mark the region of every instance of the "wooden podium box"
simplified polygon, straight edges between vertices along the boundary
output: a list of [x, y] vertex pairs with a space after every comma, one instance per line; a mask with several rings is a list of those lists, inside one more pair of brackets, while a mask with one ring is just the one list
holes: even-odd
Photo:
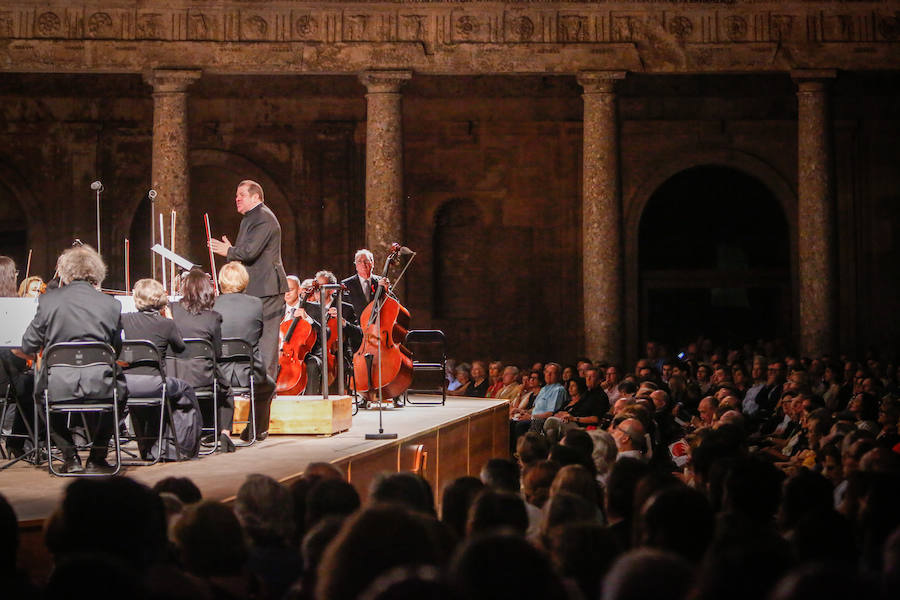
[[[331, 395], [327, 400], [319, 396], [275, 396], [272, 402], [268, 434], [302, 434], [331, 435], [350, 429], [352, 422], [352, 397]], [[235, 421], [247, 420], [249, 411], [249, 399], [238, 395], [235, 399]], [[244, 429], [244, 425], [235, 423], [234, 431], [235, 435]]]

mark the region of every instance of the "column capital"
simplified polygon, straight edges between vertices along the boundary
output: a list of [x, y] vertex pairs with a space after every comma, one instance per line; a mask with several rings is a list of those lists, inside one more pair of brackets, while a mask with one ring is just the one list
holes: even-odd
[[154, 93], [181, 93], [186, 92], [188, 88], [202, 76], [202, 69], [179, 69], [159, 68], [149, 70], [144, 72], [144, 78], [145, 82], [152, 86]]
[[366, 87], [368, 93], [398, 93], [400, 89], [412, 76], [412, 71], [404, 70], [372, 70], [359, 73], [359, 79]]
[[798, 87], [798, 92], [811, 92], [824, 91], [830, 82], [837, 78], [837, 71], [824, 69], [820, 70], [804, 69], [799, 70], [792, 70], [790, 73], [791, 77]]
[[617, 82], [625, 78], [628, 71], [582, 71], [576, 74], [577, 83], [583, 88], [585, 94], [602, 93], [614, 93]]

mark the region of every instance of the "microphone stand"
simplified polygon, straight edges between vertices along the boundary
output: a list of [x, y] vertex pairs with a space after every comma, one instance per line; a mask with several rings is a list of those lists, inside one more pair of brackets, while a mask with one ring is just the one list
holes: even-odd
[[[370, 440], [375, 440], [398, 439], [398, 433], [385, 433], [383, 426], [383, 406], [384, 402], [382, 384], [382, 359], [380, 336], [381, 338], [381, 313], [380, 306], [376, 316], [377, 330], [379, 333], [379, 344], [377, 360], [378, 362], [378, 394], [379, 416], [379, 424], [378, 433], [369, 433], [365, 434], [365, 439]], [[371, 362], [369, 362], [369, 374], [370, 390], [372, 385], [371, 370]]]
[[97, 238], [97, 248], [96, 248], [98, 255], [101, 254], [101, 217], [100, 213], [101, 209], [101, 194], [103, 190], [103, 186], [101, 185], [96, 188], [96, 216]]
[[[147, 196], [150, 202], [150, 212], [151, 234], [151, 246], [156, 243], [155, 220], [155, 209], [156, 191], [151, 189], [148, 193]], [[151, 249], [151, 277], [156, 280], [156, 256]]]

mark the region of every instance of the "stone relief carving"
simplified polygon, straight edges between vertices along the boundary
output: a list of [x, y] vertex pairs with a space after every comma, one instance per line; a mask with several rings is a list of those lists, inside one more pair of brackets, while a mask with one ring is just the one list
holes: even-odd
[[344, 20], [344, 39], [347, 41], [362, 41], [367, 40], [369, 24], [371, 19], [370, 15], [364, 14], [356, 14], [354, 15], [345, 15]]
[[136, 24], [136, 36], [141, 39], [147, 39], [156, 40], [165, 38], [165, 31], [163, 23], [163, 14], [159, 13], [143, 13], [139, 15]]
[[88, 19], [86, 25], [86, 32], [89, 38], [106, 38], [113, 37], [113, 22], [112, 18], [108, 13], [102, 12], [98, 12], [92, 14]]
[[770, 23], [771, 37], [773, 41], [786, 41], [791, 39], [792, 37], [794, 25], [794, 15], [772, 15]]
[[319, 25], [317, 20], [312, 14], [304, 14], [295, 19], [294, 24], [296, 35], [302, 38], [310, 37], [315, 35], [318, 33]]
[[558, 40], [561, 42], [584, 42], [589, 40], [589, 17], [580, 15], [560, 15], [559, 20]]
[[535, 26], [534, 22], [530, 17], [522, 15], [523, 16], [514, 16], [507, 20], [507, 28], [508, 32], [506, 37], [506, 41], [528, 42], [533, 40], [535, 32]]
[[9, 38], [13, 36], [14, 21], [11, 12], [0, 12], [0, 38]]
[[243, 39], [256, 40], [264, 40], [269, 29], [269, 25], [265, 18], [259, 15], [253, 15], [243, 19], [241, 26], [241, 35]]
[[693, 30], [693, 23], [688, 17], [682, 16], [676, 16], [668, 22], [668, 31], [679, 40], [684, 40], [690, 37]]
[[62, 22], [60, 18], [56, 13], [47, 11], [41, 14], [37, 18], [35, 30], [40, 36], [47, 37], [55, 36], [61, 33]]
[[893, 16], [879, 16], [877, 28], [878, 32], [882, 39], [889, 41], [897, 41], [900, 36], [900, 11]]
[[734, 42], [746, 41], [748, 32], [748, 25], [747, 21], [743, 16], [735, 15], [729, 15], [724, 20], [724, 29], [726, 38]]
[[211, 23], [209, 18], [206, 14], [197, 12], [192, 12], [189, 14], [188, 25], [188, 33], [189, 39], [196, 40], [203, 40], [210, 39], [211, 35]]
[[426, 40], [427, 28], [426, 23], [427, 15], [400, 15], [400, 39], [407, 40]]

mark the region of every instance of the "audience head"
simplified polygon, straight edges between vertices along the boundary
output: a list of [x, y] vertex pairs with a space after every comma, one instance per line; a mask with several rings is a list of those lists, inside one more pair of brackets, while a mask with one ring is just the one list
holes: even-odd
[[343, 518], [352, 514], [360, 507], [361, 503], [359, 496], [355, 488], [348, 482], [342, 479], [330, 478], [321, 478], [312, 485], [307, 494], [305, 512], [305, 523], [306, 529], [311, 529], [322, 519], [329, 516], [337, 516]]
[[524, 536], [528, 528], [529, 521], [524, 502], [519, 494], [493, 489], [488, 487], [477, 495], [469, 511], [466, 529], [468, 535], [480, 534], [495, 530], [508, 530]]
[[420, 476], [408, 472], [380, 473], [373, 482], [370, 490], [369, 503], [387, 503], [400, 505], [419, 512], [430, 515], [435, 515], [434, 501], [430, 485]]
[[507, 459], [497, 458], [492, 458], [485, 464], [480, 473], [481, 481], [489, 488], [499, 491], [517, 493], [521, 490], [519, 469], [517, 464]]
[[657, 600], [681, 600], [686, 598], [692, 583], [692, 570], [690, 565], [685, 559], [673, 554], [654, 549], [644, 548], [628, 552], [619, 558], [613, 565], [603, 583], [602, 600], [644, 600], [650, 598]]
[[674, 553], [695, 564], [701, 560], [713, 536], [714, 516], [709, 502], [703, 494], [682, 484], [662, 490], [650, 498], [642, 507], [636, 536], [638, 544]]
[[536, 432], [530, 431], [519, 437], [516, 443], [516, 453], [519, 464], [523, 468], [539, 460], [543, 460], [547, 458], [549, 453], [549, 449], [546, 438]]
[[250, 474], [239, 489], [235, 500], [234, 511], [253, 545], [262, 547], [273, 546], [286, 546], [293, 539], [294, 527], [292, 499], [288, 488], [272, 478], [261, 474]]
[[592, 458], [598, 475], [602, 476], [607, 474], [615, 462], [618, 450], [613, 436], [608, 432], [597, 429], [588, 432], [592, 440], [593, 444]]
[[525, 467], [522, 477], [522, 491], [527, 502], [534, 506], [539, 508], [543, 507], [549, 497], [549, 492], [555, 477], [560, 467], [554, 462], [547, 460], [539, 460]]
[[185, 504], [192, 504], [202, 500], [202, 493], [195, 483], [190, 479], [186, 477], [167, 477], [158, 481], [152, 488], [154, 492], [159, 493], [166, 492], [171, 493], [177, 497]]
[[441, 505], [441, 521], [451, 528], [460, 540], [465, 537], [466, 527], [469, 511], [476, 497], [485, 487], [481, 479], [470, 476], [465, 476], [455, 479], [444, 487]]
[[240, 572], [244, 567], [248, 557], [248, 550], [240, 523], [232, 510], [219, 502], [206, 500], [187, 507], [183, 515], [174, 526], [174, 538], [181, 561], [187, 571], [200, 577], [230, 576]]

